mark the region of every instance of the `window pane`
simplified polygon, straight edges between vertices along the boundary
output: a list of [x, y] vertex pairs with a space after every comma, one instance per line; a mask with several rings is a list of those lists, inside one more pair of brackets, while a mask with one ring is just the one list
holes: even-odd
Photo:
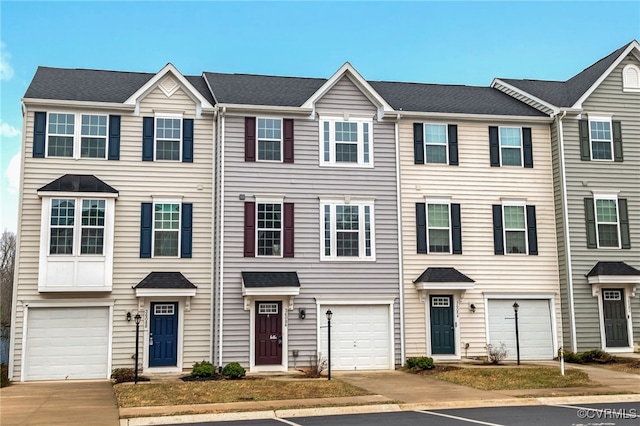
[[156, 139], [170, 139], [179, 140], [181, 139], [180, 130], [180, 119], [157, 118]]
[[180, 160], [180, 141], [164, 141], [158, 140], [156, 144], [156, 160]]
[[524, 206], [504, 206], [504, 215], [505, 229], [510, 229], [525, 230], [525, 223]]
[[607, 141], [606, 142], [598, 141], [592, 141], [592, 155], [593, 159], [597, 159], [612, 160], [612, 154], [611, 143]]
[[53, 113], [49, 115], [49, 123], [48, 130], [49, 134], [64, 135], [74, 135], [74, 122], [75, 118], [74, 114], [59, 114]]
[[82, 115], [82, 119], [81, 132], [82, 136], [99, 136], [106, 137], [107, 133], [107, 117], [100, 115]]
[[506, 247], [507, 253], [526, 253], [525, 236], [525, 231], [506, 231], [505, 235], [506, 237]]
[[446, 125], [440, 125], [426, 124], [425, 127], [425, 140], [427, 144], [439, 144], [446, 145]]
[[258, 140], [258, 160], [277, 161], [281, 161], [281, 154], [280, 149], [281, 145], [280, 141], [270, 141]]
[[105, 200], [82, 200], [82, 226], [97, 226], [104, 227]]
[[591, 139], [606, 140], [611, 140], [611, 133], [610, 122], [598, 121], [591, 121], [590, 124], [591, 135]]
[[500, 145], [503, 147], [520, 147], [521, 145], [520, 128], [513, 128], [501, 127], [500, 130]]
[[155, 229], [161, 229], [168, 230], [170, 229], [175, 230], [179, 230], [179, 212], [180, 204], [169, 204], [155, 203], [154, 226]]
[[336, 143], [336, 162], [340, 162], [357, 163], [357, 144], [352, 144]]
[[336, 230], [359, 230], [358, 215], [358, 206], [348, 206], [340, 205], [336, 207]]
[[426, 159], [427, 163], [438, 164], [446, 164], [447, 160], [446, 159], [446, 146], [436, 145], [426, 145]]
[[359, 256], [359, 239], [358, 232], [348, 231], [350, 232], [339, 231], [336, 236], [337, 240], [337, 250], [336, 255], [340, 257], [355, 257]]
[[428, 227], [449, 227], [449, 206], [446, 204], [428, 204]]
[[501, 148], [502, 160], [502, 165], [509, 166], [522, 166], [521, 159], [521, 150], [518, 148]]
[[104, 236], [104, 228], [83, 228], [81, 236], [81, 254], [96, 254], [100, 255], [103, 254]]
[[363, 123], [363, 139], [364, 163], [368, 164], [369, 162], [369, 124], [367, 123]]
[[327, 120], [323, 124], [324, 129], [323, 134], [324, 132], [324, 161], [329, 163], [330, 159], [330, 124]]
[[50, 254], [72, 254], [73, 250], [73, 228], [51, 228], [50, 247]]
[[258, 255], [263, 256], [280, 256], [281, 238], [281, 233], [278, 229], [278, 231], [258, 231]]
[[81, 137], [81, 157], [86, 158], [105, 158], [106, 150], [106, 138], [93, 138]]
[[599, 247], [619, 247], [618, 238], [618, 228], [617, 224], [599, 224], [598, 227]]
[[73, 157], [73, 137], [49, 136], [48, 141], [48, 156], [67, 157]]
[[324, 240], [325, 256], [330, 256], [331, 254], [331, 209], [329, 205], [324, 205]]
[[257, 210], [258, 244], [258, 255], [267, 256], [273, 255], [280, 256], [281, 238], [281, 204], [275, 204], [259, 203]]
[[371, 246], [371, 223], [370, 210], [370, 206], [364, 206], [364, 210], [365, 218], [364, 216], [365, 226], [365, 255], [370, 257], [372, 253]]
[[179, 233], [176, 231], [155, 231], [154, 233], [155, 237], [154, 256], [178, 256], [178, 237]]
[[596, 200], [596, 207], [597, 221], [600, 222], [617, 223], [618, 220], [616, 208], [616, 204], [615, 200], [604, 200]]
[[258, 139], [281, 139], [281, 120], [277, 119], [270, 119], [258, 118]]
[[431, 229], [428, 231], [429, 247], [429, 252], [444, 253], [450, 252], [449, 235], [449, 230], [437, 229]]
[[75, 200], [71, 199], [52, 199], [51, 218], [51, 226], [74, 226], [75, 204]]
[[357, 122], [335, 122], [335, 138], [336, 142], [358, 142], [357, 131]]

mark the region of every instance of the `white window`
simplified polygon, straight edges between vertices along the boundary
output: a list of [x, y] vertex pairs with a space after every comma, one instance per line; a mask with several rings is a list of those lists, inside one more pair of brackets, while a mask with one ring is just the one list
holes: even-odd
[[439, 164], [448, 164], [447, 135], [447, 126], [443, 124], [425, 124], [424, 128], [426, 163]]
[[321, 251], [321, 260], [375, 260], [374, 221], [373, 211], [374, 207], [373, 201], [355, 201], [337, 200], [333, 201], [321, 201], [322, 240]]
[[164, 117], [159, 116], [155, 118], [156, 122], [155, 131], [155, 159], [160, 160], [181, 161], [182, 135], [182, 118]]
[[[93, 114], [49, 113], [47, 128], [47, 157], [93, 158], [106, 159], [107, 153], [108, 117], [105, 115]], [[79, 122], [79, 127], [75, 124]]]
[[448, 203], [434, 202], [427, 202], [427, 241], [429, 253], [451, 253], [451, 235], [450, 206]]
[[620, 248], [620, 232], [618, 208], [618, 202], [617, 198], [600, 197], [594, 196], [596, 226], [597, 240], [599, 248]]
[[591, 160], [613, 160], [613, 145], [611, 121], [610, 119], [605, 119], [595, 118], [589, 120], [589, 130], [591, 153]]
[[628, 92], [640, 92], [640, 68], [633, 64], [627, 64], [623, 69], [623, 91]]
[[446, 296], [433, 296], [431, 300], [432, 304], [432, 307], [450, 307], [450, 298]]
[[278, 304], [276, 303], [259, 303], [258, 306], [258, 313], [261, 314], [278, 314]]
[[105, 200], [65, 198], [61, 199], [51, 198], [49, 251], [49, 255], [104, 255], [105, 210], [106, 206]]
[[372, 125], [373, 123], [371, 119], [355, 119], [351, 118], [347, 120], [336, 118], [322, 118], [320, 121], [320, 139], [321, 165], [344, 166], [356, 166], [373, 167], [372, 143], [373, 139], [372, 132]]
[[153, 251], [154, 257], [168, 256], [171, 257], [176, 257], [180, 254], [181, 203], [179, 202], [161, 201], [163, 202], [154, 202], [153, 233]]
[[523, 162], [522, 157], [523, 153], [522, 146], [522, 142], [521, 129], [514, 127], [500, 127], [499, 132], [501, 166], [522, 166]]
[[619, 290], [603, 290], [603, 299], [606, 300], [618, 301], [622, 300], [622, 292]]
[[256, 215], [257, 221], [256, 225], [257, 233], [257, 256], [281, 256], [282, 238], [282, 203], [257, 202], [256, 205], [257, 210]]
[[282, 161], [282, 119], [258, 118], [257, 121], [257, 161]]
[[155, 304], [154, 307], [154, 315], [167, 315], [169, 316], [174, 315], [175, 311], [175, 305], [173, 304]]
[[524, 205], [503, 205], [503, 211], [505, 251], [509, 254], [527, 254], [527, 244], [526, 211]]

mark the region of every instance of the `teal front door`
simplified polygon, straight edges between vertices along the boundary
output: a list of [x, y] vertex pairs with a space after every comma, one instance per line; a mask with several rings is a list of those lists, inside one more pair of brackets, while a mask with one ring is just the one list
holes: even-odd
[[149, 367], [164, 367], [177, 365], [178, 325], [178, 303], [174, 302], [153, 303], [153, 301], [150, 306], [151, 313], [150, 317], [149, 350]]
[[438, 295], [431, 295], [429, 300], [430, 304], [431, 338], [431, 354], [455, 354], [454, 333], [453, 297], [449, 295], [442, 296]]

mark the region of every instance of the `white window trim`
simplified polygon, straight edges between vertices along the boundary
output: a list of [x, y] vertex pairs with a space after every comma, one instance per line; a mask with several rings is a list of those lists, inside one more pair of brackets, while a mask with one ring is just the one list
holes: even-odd
[[[640, 68], [634, 64], [627, 64], [623, 69], [622, 73], [623, 79], [623, 92], [633, 92], [635, 93], [640, 92]], [[626, 77], [628, 69], [634, 69], [638, 76], [638, 86], [631, 86], [628, 81], [627, 77]]]
[[[153, 198], [152, 209], [152, 222], [151, 255], [152, 258], [168, 259], [181, 257], [181, 250], [182, 218], [183, 208], [182, 203], [182, 199], [180, 198], [167, 199]], [[155, 256], [155, 234], [156, 230], [155, 223], [155, 208], [156, 204], [178, 204], [179, 206], [178, 228], [177, 231], [178, 235], [177, 242], [178, 240], [177, 255], [175, 256]]]
[[[373, 131], [373, 119], [369, 117], [365, 117], [345, 114], [344, 116], [321, 115], [319, 119], [319, 165], [325, 167], [367, 168], [374, 168], [373, 143], [374, 138]], [[335, 137], [335, 126], [336, 122], [347, 122], [352, 123], [354, 122], [358, 124], [357, 129], [358, 134], [357, 149], [358, 163], [335, 162], [335, 148], [336, 144]], [[324, 156], [324, 123], [329, 122], [329, 161], [325, 161]], [[369, 158], [368, 162], [364, 163], [364, 135], [363, 124], [368, 124], [368, 142], [369, 148], [368, 152]]]
[[[452, 227], [451, 204], [451, 199], [444, 199], [427, 198], [425, 201], [426, 234], [427, 247], [427, 254], [441, 255], [452, 254], [453, 245], [452, 236]], [[448, 229], [449, 233], [449, 252], [433, 252], [429, 250], [430, 241], [429, 240], [429, 228], [428, 208], [430, 204], [437, 205], [443, 204], [448, 206], [449, 225]], [[445, 229], [437, 227], [432, 229]]]
[[[514, 126], [499, 126], [498, 133], [498, 142], [500, 162], [500, 167], [524, 167], [524, 153], [523, 138], [523, 134], [522, 127]], [[520, 165], [507, 165], [503, 164], [502, 151], [503, 147], [502, 144], [501, 129], [518, 129], [520, 134], [520, 144], [519, 148], [520, 154]], [[516, 149], [516, 147], [505, 146], [504, 148], [511, 149]]]
[[[617, 195], [594, 194], [593, 197], [594, 215], [595, 219], [596, 237], [597, 249], [606, 249], [617, 250], [622, 248], [621, 243], [621, 232], [620, 215], [618, 199]], [[618, 243], [617, 247], [604, 247], [600, 245], [599, 226], [600, 222], [598, 221], [597, 210], [597, 201], [599, 200], [614, 201], [616, 210], [616, 215], [617, 239]], [[614, 223], [608, 222], [602, 222], [602, 224], [612, 225]]]
[[[435, 165], [449, 165], [449, 145], [448, 124], [444, 123], [435, 123], [430, 122], [426, 123], [423, 123], [424, 152], [424, 164]], [[443, 146], [442, 144], [436, 143], [427, 143], [427, 125], [440, 126], [445, 126], [445, 145], [444, 143], [445, 151], [445, 162], [441, 163], [429, 162], [427, 154], [427, 145], [438, 146]]]
[[[503, 236], [504, 254], [516, 256], [527, 255], [529, 254], [528, 231], [528, 227], [527, 208], [525, 202], [519, 202], [511, 201], [509, 202], [503, 201], [502, 206], [502, 220]], [[506, 223], [505, 207], [522, 207], [524, 215], [524, 243], [525, 249], [524, 253], [509, 253], [507, 247], [507, 240], [506, 236], [507, 232]], [[512, 231], [522, 232], [521, 230], [517, 230], [513, 229]]]
[[[588, 129], [589, 143], [590, 161], [596, 161], [607, 162], [614, 161], [613, 131], [612, 119], [612, 115], [611, 114], [607, 115], [597, 115], [599, 116], [591, 115], [588, 116]], [[591, 130], [591, 122], [605, 122], [609, 123], [609, 126], [611, 138], [609, 141], [611, 157], [607, 159], [598, 159], [593, 157], [593, 142]], [[596, 139], [596, 141], [603, 142], [606, 140]]]
[[[255, 140], [255, 156], [256, 162], [275, 163], [282, 163], [284, 155], [283, 156], [284, 142], [284, 124], [282, 118], [262, 116], [263, 117], [256, 117]], [[259, 122], [261, 119], [274, 120], [280, 121], [280, 127], [281, 135], [280, 139], [275, 139], [263, 138], [262, 140], [273, 142], [279, 141], [280, 146], [280, 160], [267, 160], [259, 158], [259, 141], [261, 140], [259, 137]]]
[[[81, 160], [105, 160], [108, 158], [109, 146], [109, 114], [105, 114], [101, 112], [95, 112], [89, 111], [81, 112], [59, 111], [48, 111], [47, 113], [45, 139], [45, 158], [52, 158]], [[81, 150], [82, 128], [82, 116], [102, 116], [106, 117], [105, 153], [105, 157], [81, 157]], [[49, 132], [50, 119], [50, 114], [55, 114], [74, 115], [74, 134], [57, 134]], [[73, 140], [73, 151], [72, 156], [51, 156], [48, 154], [49, 148], [49, 136], [56, 136], [71, 137]]]
[[[174, 112], [154, 111], [154, 134], [153, 157], [154, 161], [167, 162], [173, 163], [178, 162], [182, 162], [183, 154], [183, 143], [182, 143], [184, 135], [183, 134], [184, 131], [183, 126], [183, 113]], [[179, 154], [179, 158], [176, 160], [169, 160], [165, 159], [159, 160], [157, 159], [158, 139], [157, 133], [158, 126], [157, 119], [178, 119], [180, 128], [180, 136], [178, 140]], [[171, 141], [174, 139], [161, 139]]]
[[[320, 260], [323, 261], [376, 261], [375, 242], [375, 206], [374, 199], [368, 198], [358, 198], [347, 197], [340, 199], [332, 198], [330, 199], [320, 198]], [[336, 226], [336, 206], [341, 205], [359, 206], [358, 214], [359, 224], [358, 237], [359, 256], [336, 256], [336, 249], [337, 231]], [[331, 255], [325, 255], [325, 241], [324, 237], [325, 231], [325, 223], [324, 210], [326, 205], [330, 206], [330, 214], [331, 218], [330, 222], [331, 230]], [[365, 223], [364, 217], [366, 205], [369, 207], [370, 219], [370, 230], [371, 252], [370, 256], [365, 256], [366, 250]]]
[[[255, 225], [255, 233], [254, 237], [255, 257], [264, 258], [282, 258], [284, 249], [283, 245], [284, 241], [284, 195], [255, 195]], [[259, 232], [258, 223], [258, 204], [279, 204], [281, 207], [281, 216], [280, 239], [281, 242], [280, 247], [280, 255], [258, 255], [258, 236]]]

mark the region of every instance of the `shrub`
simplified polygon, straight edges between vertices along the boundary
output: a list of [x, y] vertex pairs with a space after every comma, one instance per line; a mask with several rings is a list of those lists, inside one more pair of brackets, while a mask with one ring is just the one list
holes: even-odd
[[198, 362], [194, 363], [192, 371], [190, 376], [203, 377], [211, 377], [216, 375], [215, 366], [209, 362], [203, 360], [202, 362]]
[[0, 387], [4, 387], [9, 386], [10, 382], [8, 378], [8, 368], [6, 364], [1, 364], [0, 367]]
[[411, 357], [407, 358], [406, 363], [406, 368], [413, 370], [427, 370], [435, 368], [434, 360], [430, 357], [424, 357]]
[[507, 358], [508, 354], [508, 351], [504, 342], [500, 342], [500, 346], [493, 345], [491, 344], [487, 345], [488, 361], [492, 364], [500, 364], [503, 360]]
[[608, 363], [615, 362], [615, 357], [604, 351], [597, 349], [592, 350], [579, 353], [567, 351], [563, 351], [563, 355], [565, 362], [580, 364], [591, 363], [597, 363], [604, 364]]
[[226, 365], [222, 370], [222, 375], [230, 379], [239, 379], [245, 376], [246, 372], [244, 368], [237, 362], [233, 362]]
[[112, 371], [111, 377], [115, 384], [120, 383], [127, 382], [131, 382], [135, 381], [135, 372], [133, 368], [117, 368]]

